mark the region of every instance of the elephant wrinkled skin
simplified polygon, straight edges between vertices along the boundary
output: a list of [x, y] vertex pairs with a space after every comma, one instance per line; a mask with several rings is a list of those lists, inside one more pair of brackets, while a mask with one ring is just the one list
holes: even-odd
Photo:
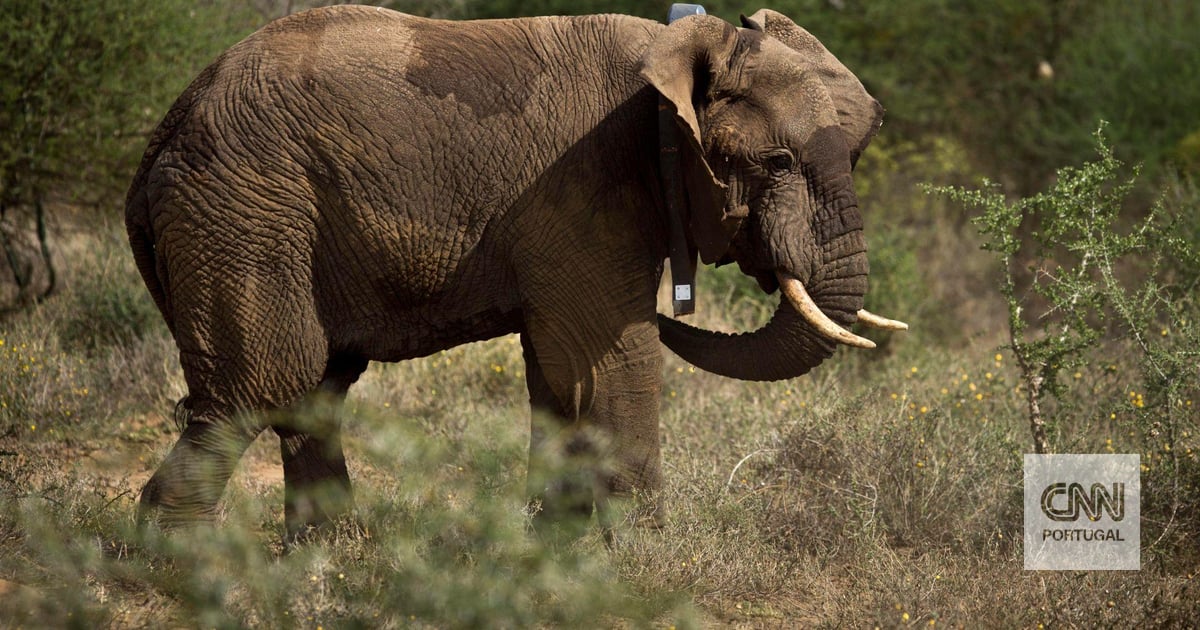
[[[552, 518], [564, 509], [588, 513], [612, 495], [652, 497], [661, 484], [658, 426], [663, 343], [698, 367], [737, 378], [767, 380], [802, 375], [832, 353], [837, 341], [870, 345], [842, 329], [859, 318], [869, 270], [851, 168], [880, 125], [882, 110], [853, 75], [808, 34], [782, 15], [763, 10], [736, 27], [709, 16], [687, 17], [668, 26], [627, 16], [556, 17], [455, 23], [418, 18], [376, 8], [343, 6], [309, 11], [275, 21], [221, 55], [177, 100], [153, 135], [127, 198], [126, 225], [139, 270], [177, 342], [189, 392], [178, 408], [185, 432], [142, 492], [142, 514], [168, 526], [211, 516], [242, 450], [268, 425], [282, 438], [287, 528], [293, 533], [333, 517], [350, 506], [350, 484], [339, 438], [336, 405], [370, 361], [398, 361], [509, 333], [520, 333], [534, 422], [530, 480], [541, 449], [560, 444], [571, 454], [602, 455], [614, 464], [574, 480], [530, 485]], [[768, 292], [783, 284], [787, 296], [764, 329], [741, 335], [714, 334], [656, 315], [656, 295], [669, 242], [658, 163], [659, 98], [671, 109], [684, 140], [680, 156], [690, 209], [684, 218], [692, 245], [706, 263], [735, 262]], [[287, 412], [318, 397], [327, 401], [324, 421], [301, 423]]]

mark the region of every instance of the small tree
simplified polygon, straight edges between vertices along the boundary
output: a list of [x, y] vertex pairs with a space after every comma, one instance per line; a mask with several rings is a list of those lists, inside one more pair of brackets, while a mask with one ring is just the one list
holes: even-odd
[[62, 199], [96, 206], [115, 204], [123, 193], [151, 129], [189, 79], [240, 31], [234, 10], [176, 0], [97, 0], [79, 3], [60, 0], [0, 3], [0, 142], [0, 290], [0, 300], [5, 299], [5, 282], [14, 282], [23, 301], [52, 290], [54, 278], [46, 232], [46, 203]]
[[[1046, 192], [1011, 202], [993, 185], [985, 182], [984, 189], [930, 188], [982, 213], [973, 220], [984, 239], [983, 248], [996, 254], [1003, 271], [1000, 290], [1007, 303], [1010, 343], [1024, 386], [1035, 453], [1046, 453], [1051, 449], [1042, 405], [1046, 395], [1062, 396], [1061, 373], [1090, 358], [1105, 334], [1128, 341], [1137, 353], [1142, 381], [1150, 399], [1141, 398], [1136, 410], [1146, 432], [1154, 436], [1164, 431], [1173, 442], [1190, 404], [1187, 394], [1197, 388], [1200, 325], [1195, 321], [1196, 307], [1189, 293], [1171, 285], [1175, 269], [1195, 270], [1200, 262], [1193, 247], [1176, 233], [1176, 223], [1161, 200], [1127, 230], [1122, 232], [1122, 209], [1139, 173], [1137, 167], [1130, 178], [1121, 180], [1121, 165], [1104, 139], [1102, 126], [1095, 134], [1099, 160], [1057, 170], [1057, 181]], [[1027, 293], [1018, 292], [1018, 262], [1026, 231], [1032, 238], [1032, 280]], [[1118, 269], [1138, 267], [1138, 286], [1122, 281]], [[1034, 295], [1047, 306], [1035, 318], [1028, 317]]]

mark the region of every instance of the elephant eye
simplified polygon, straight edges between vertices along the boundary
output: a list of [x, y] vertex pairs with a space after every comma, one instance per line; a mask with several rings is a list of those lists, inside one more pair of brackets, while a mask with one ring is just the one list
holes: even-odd
[[793, 169], [795, 161], [792, 155], [788, 152], [776, 152], [768, 155], [764, 160], [764, 165], [767, 171], [774, 175], [780, 175], [788, 173]]

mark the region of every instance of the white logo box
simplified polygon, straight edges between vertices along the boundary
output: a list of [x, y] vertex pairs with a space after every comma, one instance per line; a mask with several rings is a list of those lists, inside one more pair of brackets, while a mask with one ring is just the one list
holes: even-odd
[[1029, 570], [1140, 570], [1140, 456], [1135, 454], [1100, 455], [1070, 454], [1039, 455], [1025, 454], [1024, 459], [1024, 569]]

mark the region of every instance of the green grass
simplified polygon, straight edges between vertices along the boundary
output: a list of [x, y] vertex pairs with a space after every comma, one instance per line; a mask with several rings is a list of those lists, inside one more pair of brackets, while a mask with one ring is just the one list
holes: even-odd
[[[1153, 504], [1200, 448], [1195, 435], [1175, 436], [1169, 456], [1138, 407], [1141, 383], [1136, 351], [1114, 340], [1064, 379], [1064, 393], [1047, 411], [1057, 416], [1055, 442], [1064, 452], [1143, 452], [1148, 509], [1141, 572], [1024, 572], [1021, 545], [1021, 455], [1032, 450], [1018, 371], [1002, 344], [1006, 317], [987, 256], [960, 211], [911, 189], [910, 157], [896, 151], [897, 166], [861, 171], [867, 223], [877, 258], [873, 310], [911, 320], [912, 332], [892, 335], [876, 353], [842, 350], [808, 377], [780, 383], [743, 383], [697, 371], [668, 353], [661, 410], [667, 522], [661, 531], [621, 527], [610, 550], [594, 525], [574, 544], [544, 542], [531, 533], [523, 507], [529, 421], [519, 344], [513, 336], [461, 347], [425, 359], [371, 367], [352, 391], [345, 410], [346, 441], [357, 512], [325, 537], [285, 552], [282, 545], [282, 488], [277, 439], [265, 433], [249, 450], [225, 495], [218, 527], [166, 538], [140, 535], [131, 525], [137, 492], [176, 438], [171, 406], [184, 391], [173, 347], [137, 277], [118, 225], [91, 226], [65, 235], [64, 293], [0, 323], [0, 623], [7, 627], [411, 627], [978, 626], [1186, 625], [1195, 621], [1200, 594], [1195, 514]], [[736, 270], [702, 271], [700, 324], [728, 329], [757, 327], [773, 308]]]

